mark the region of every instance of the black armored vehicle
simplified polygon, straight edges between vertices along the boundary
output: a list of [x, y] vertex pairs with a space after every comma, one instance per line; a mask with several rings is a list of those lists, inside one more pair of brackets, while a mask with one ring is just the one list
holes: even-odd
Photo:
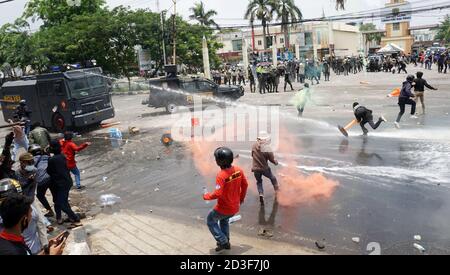
[[57, 132], [61, 132], [67, 129], [75, 129], [98, 124], [115, 116], [114, 108], [111, 100], [110, 87], [107, 80], [103, 77], [101, 67], [59, 72], [26, 77], [16, 81], [9, 81], [3, 84], [0, 90], [1, 105], [5, 121], [14, 118], [15, 111], [17, 106], [21, 100], [26, 100], [27, 105], [31, 112], [31, 123], [40, 122], [42, 126]]
[[[150, 95], [148, 101], [142, 102], [150, 107], [159, 108], [164, 107], [167, 113], [175, 113], [178, 109], [179, 106], [184, 106], [189, 107], [194, 104], [193, 100], [195, 96], [235, 101], [244, 95], [244, 89], [242, 86], [232, 85], [219, 85], [208, 79], [200, 77], [187, 77], [177, 76], [175, 67], [170, 66], [166, 66], [167, 77], [149, 80], [150, 90]], [[205, 100], [208, 102], [214, 102], [214, 100]]]

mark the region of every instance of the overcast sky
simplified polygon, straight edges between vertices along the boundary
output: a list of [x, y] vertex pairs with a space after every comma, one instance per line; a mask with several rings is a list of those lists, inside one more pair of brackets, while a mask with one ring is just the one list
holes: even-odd
[[[383, 7], [387, 0], [347, 0], [347, 7], [345, 11], [336, 12], [334, 0], [294, 0], [300, 8], [305, 18], [314, 18], [322, 16], [323, 10], [326, 16], [342, 14], [361, 11], [365, 11], [378, 8]], [[207, 9], [215, 9], [218, 13], [216, 20], [219, 24], [225, 26], [239, 24], [247, 24], [247, 21], [242, 20], [248, 0], [204, 0]], [[12, 2], [0, 4], [0, 25], [9, 22], [13, 22], [15, 18], [19, 17], [22, 13], [27, 0], [15, 0]], [[412, 26], [438, 23], [444, 16], [450, 12], [450, 10], [439, 11], [435, 11], [413, 15]], [[134, 8], [149, 8], [156, 12], [156, 4], [157, 0], [107, 0], [107, 6], [112, 7], [122, 5]], [[177, 0], [177, 12], [187, 19], [190, 14], [189, 9], [194, 3], [200, 0]], [[450, 4], [450, 1], [438, 0], [410, 0], [413, 7], [423, 6], [429, 4]], [[173, 10], [173, 4], [172, 0], [160, 0], [160, 8]], [[374, 21], [375, 24], [382, 26], [378, 21]]]

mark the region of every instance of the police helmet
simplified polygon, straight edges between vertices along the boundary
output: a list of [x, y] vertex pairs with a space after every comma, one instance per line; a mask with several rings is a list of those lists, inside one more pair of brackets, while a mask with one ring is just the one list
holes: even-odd
[[21, 194], [22, 192], [22, 188], [19, 182], [13, 179], [7, 178], [0, 180], [0, 203], [10, 195], [10, 194], [17, 193]]
[[29, 154], [30, 153], [34, 156], [42, 154], [42, 147], [41, 149], [40, 145], [36, 144], [31, 144], [28, 150]]

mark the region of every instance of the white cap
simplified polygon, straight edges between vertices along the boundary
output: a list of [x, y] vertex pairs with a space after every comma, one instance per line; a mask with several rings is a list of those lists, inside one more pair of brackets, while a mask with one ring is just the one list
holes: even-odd
[[263, 131], [261, 131], [258, 136], [258, 139], [262, 141], [265, 141], [270, 140], [270, 136], [267, 132]]

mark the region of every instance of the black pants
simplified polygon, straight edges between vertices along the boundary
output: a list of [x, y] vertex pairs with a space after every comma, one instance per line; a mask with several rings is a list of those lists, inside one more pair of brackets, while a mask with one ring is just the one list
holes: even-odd
[[401, 119], [401, 118], [405, 112], [405, 106], [407, 105], [411, 105], [411, 115], [414, 115], [416, 111], [416, 102], [413, 100], [409, 98], [400, 98], [398, 104], [400, 108], [400, 112], [398, 115], [396, 122], [399, 123]]
[[243, 77], [239, 77], [239, 84], [240, 86], [242, 82], [244, 86], [245, 84], [246, 86], [245, 80], [246, 79], [242, 76]]
[[286, 93], [287, 84], [289, 84], [291, 88], [291, 90], [294, 90], [291, 82], [289, 78], [287, 78], [286, 80], [285, 78], [284, 90]]
[[366, 135], [368, 132], [369, 131], [365, 128], [365, 124], [369, 123], [369, 124], [372, 128], [373, 129], [375, 130], [381, 125], [382, 121], [380, 118], [377, 123], [374, 123], [373, 120], [364, 121], [364, 119], [360, 124], [360, 125], [362, 129], [364, 134]]
[[256, 85], [254, 80], [250, 80], [249, 83], [250, 81], [250, 87], [251, 93], [255, 93], [256, 91]]
[[[50, 205], [46, 197], [46, 193], [47, 191], [50, 187], [50, 180], [48, 180], [38, 185], [37, 190], [36, 196], [39, 201], [44, 207], [46, 210], [50, 211], [52, 210]], [[54, 200], [55, 200], [55, 196], [56, 197], [53, 191], [53, 189], [51, 189], [51, 192]]]
[[237, 81], [237, 77], [235, 75], [234, 77], [233, 75], [232, 80], [233, 85], [236, 85]]
[[398, 72], [400, 75], [401, 71], [403, 71], [407, 74], [409, 72], [407, 72], [405, 67], [399, 67]]
[[259, 93], [266, 93], [266, 87], [267, 79], [265, 75], [261, 75], [261, 77], [259, 79]]
[[74, 221], [79, 221], [79, 218], [72, 210], [68, 200], [69, 196], [69, 193], [71, 186], [56, 186], [54, 187], [54, 191], [56, 195], [55, 206], [55, 212], [57, 220], [61, 219], [61, 211], [62, 211], [68, 215], [69, 219], [73, 220]]
[[438, 73], [442, 73], [444, 68], [444, 64], [442, 63], [443, 64], [439, 63], [438, 64]]
[[324, 73], [325, 81], [330, 81], [330, 72], [326, 72]]

